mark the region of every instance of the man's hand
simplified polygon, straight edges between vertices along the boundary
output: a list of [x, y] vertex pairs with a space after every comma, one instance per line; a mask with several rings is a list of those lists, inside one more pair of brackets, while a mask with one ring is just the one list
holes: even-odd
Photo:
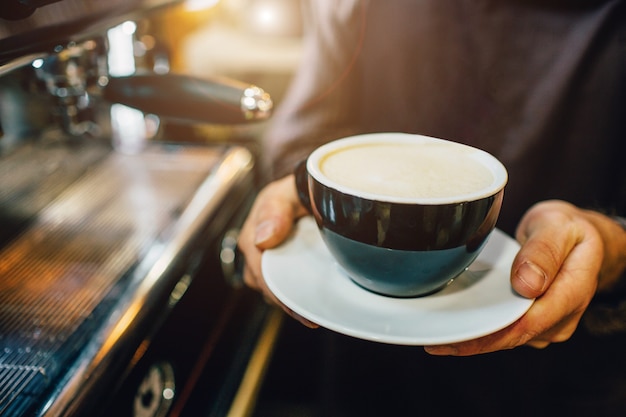
[[280, 306], [290, 315], [309, 327], [316, 327], [318, 326], [297, 315], [281, 303], [268, 288], [263, 277], [261, 269], [261, 259], [263, 251], [277, 246], [285, 240], [291, 231], [295, 220], [307, 214], [305, 208], [301, 205], [296, 193], [294, 176], [290, 175], [267, 185], [258, 195], [242, 228], [239, 238], [238, 245], [245, 258], [244, 282], [249, 286], [261, 292], [268, 301]]
[[575, 331], [582, 316], [600, 284], [601, 288], [610, 287], [624, 269], [624, 251], [626, 247], [626, 233], [611, 219], [598, 213], [580, 209], [563, 201], [548, 201], [537, 204], [527, 212], [518, 226], [516, 237], [522, 246], [512, 265], [511, 276], [512, 287], [522, 296], [537, 299], [527, 313], [509, 327], [490, 335], [478, 339], [450, 345], [425, 347], [427, 352], [437, 355], [471, 355], [512, 348], [522, 345], [528, 345], [538, 348], [546, 347], [551, 343], [568, 340]]

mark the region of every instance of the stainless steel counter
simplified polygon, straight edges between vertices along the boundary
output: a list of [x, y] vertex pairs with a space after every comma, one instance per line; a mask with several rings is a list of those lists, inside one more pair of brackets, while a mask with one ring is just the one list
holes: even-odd
[[[4, 245], [0, 250], [0, 416], [43, 415], [49, 416], [80, 415], [98, 404], [97, 398], [116, 389], [124, 376], [142, 356], [170, 311], [174, 309], [194, 280], [201, 258], [220, 240], [231, 219], [251, 192], [252, 156], [241, 147], [156, 145], [137, 155], [124, 155], [84, 144], [65, 144], [51, 149], [25, 148], [0, 160], [0, 238]], [[224, 288], [223, 276], [215, 270], [215, 280]], [[214, 300], [208, 292], [205, 300], [217, 304], [226, 300]], [[210, 333], [210, 328], [197, 331]]]

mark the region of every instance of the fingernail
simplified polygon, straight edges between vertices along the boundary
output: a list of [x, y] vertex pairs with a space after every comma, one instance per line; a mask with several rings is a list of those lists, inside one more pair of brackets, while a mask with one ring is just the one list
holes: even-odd
[[518, 268], [517, 273], [518, 278], [530, 289], [537, 292], [541, 293], [544, 291], [547, 279], [545, 273], [538, 266], [533, 263], [529, 262], [525, 262]]
[[265, 243], [264, 242], [271, 238], [275, 231], [275, 223], [270, 220], [266, 220], [258, 225], [255, 232], [255, 244]]
[[457, 353], [456, 349], [450, 346], [442, 345], [438, 345], [440, 346], [425, 346], [424, 349], [426, 352], [432, 355], [453, 355]]
[[292, 311], [291, 316], [299, 322], [309, 328], [314, 329], [319, 327], [320, 326], [313, 322], [309, 320]]

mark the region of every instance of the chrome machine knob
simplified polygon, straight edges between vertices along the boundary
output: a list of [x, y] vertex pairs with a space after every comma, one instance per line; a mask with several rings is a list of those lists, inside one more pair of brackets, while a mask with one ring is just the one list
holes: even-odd
[[160, 362], [152, 365], [148, 370], [138, 388], [134, 398], [133, 413], [133, 417], [162, 417], [166, 416], [173, 402], [175, 395], [175, 379], [173, 367], [169, 362]]

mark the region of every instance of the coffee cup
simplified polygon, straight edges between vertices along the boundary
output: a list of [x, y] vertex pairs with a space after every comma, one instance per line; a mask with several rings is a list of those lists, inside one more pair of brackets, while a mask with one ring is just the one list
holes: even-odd
[[296, 187], [301, 201], [314, 217], [324, 242], [335, 259], [353, 281], [369, 291], [393, 297], [414, 297], [428, 295], [443, 288], [459, 275], [476, 259], [494, 228], [501, 208], [504, 190], [508, 178], [506, 169], [500, 161], [485, 151], [458, 143], [426, 136], [402, 133], [374, 133], [354, 136], [330, 142], [317, 148], [296, 169]]

